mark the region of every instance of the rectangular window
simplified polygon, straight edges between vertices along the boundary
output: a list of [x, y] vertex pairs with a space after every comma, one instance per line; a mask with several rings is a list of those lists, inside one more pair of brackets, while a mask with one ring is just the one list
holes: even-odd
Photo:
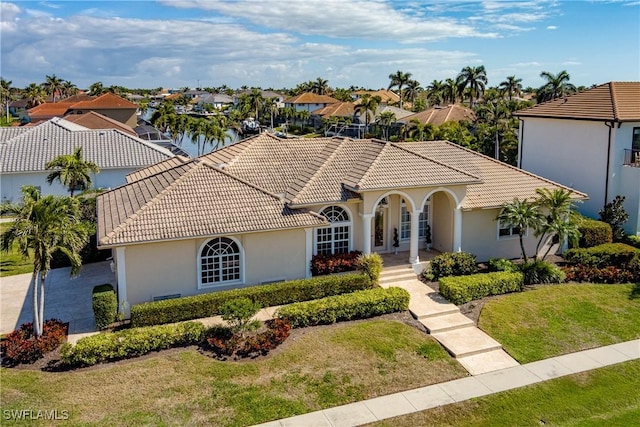
[[429, 225], [429, 204], [425, 204], [423, 207], [423, 211], [420, 213], [419, 220], [419, 238], [422, 239], [426, 239], [427, 226]]
[[634, 127], [633, 129], [632, 146], [632, 150], [639, 150], [640, 152], [640, 127]]
[[[501, 239], [505, 238], [516, 237], [519, 235], [520, 229], [519, 227], [510, 227], [510, 226], [499, 223], [498, 226], [498, 238]], [[525, 229], [524, 235], [526, 238], [527, 232]]]
[[401, 208], [400, 229], [400, 239], [405, 241], [410, 239], [411, 223], [411, 215], [403, 201]]

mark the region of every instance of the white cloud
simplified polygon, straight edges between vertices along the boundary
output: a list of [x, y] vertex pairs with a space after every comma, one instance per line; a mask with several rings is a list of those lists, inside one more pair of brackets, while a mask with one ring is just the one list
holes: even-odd
[[545, 27], [549, 30], [555, 30], [559, 27], [552, 25]]

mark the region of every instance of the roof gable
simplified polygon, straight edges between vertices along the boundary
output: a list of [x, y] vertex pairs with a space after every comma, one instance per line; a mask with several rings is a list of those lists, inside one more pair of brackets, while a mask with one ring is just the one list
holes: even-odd
[[90, 100], [82, 101], [76, 103], [72, 105], [71, 109], [137, 109], [138, 105], [132, 102], [118, 96], [110, 92], [104, 94]]
[[283, 102], [286, 104], [328, 104], [340, 102], [336, 99], [326, 95], [320, 95], [310, 92], [306, 92], [288, 99]]

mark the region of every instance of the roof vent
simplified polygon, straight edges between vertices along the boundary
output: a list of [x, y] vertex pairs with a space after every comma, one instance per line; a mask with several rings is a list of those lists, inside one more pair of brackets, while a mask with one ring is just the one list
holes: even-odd
[[48, 140], [49, 139], [45, 136], [43, 139], [43, 142], [47, 142]]
[[218, 166], [220, 169], [224, 169], [225, 168], [227, 164], [225, 163], [219, 163]]
[[100, 131], [99, 134], [101, 136], [105, 136], [105, 132], [104, 131]]

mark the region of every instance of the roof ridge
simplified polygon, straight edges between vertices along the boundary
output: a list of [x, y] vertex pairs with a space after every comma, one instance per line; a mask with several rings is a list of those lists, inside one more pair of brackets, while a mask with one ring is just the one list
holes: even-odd
[[[363, 182], [367, 178], [379, 161], [380, 157], [385, 150], [387, 150], [390, 145], [390, 143], [383, 141], [377, 139], [371, 138], [368, 147], [374, 143], [379, 145], [381, 144], [383, 145], [376, 155], [374, 160], [370, 163], [365, 173], [360, 177], [359, 182]], [[358, 159], [360, 159], [360, 155], [359, 157]]]
[[[288, 199], [290, 203], [295, 203], [299, 195], [304, 192], [306, 188], [308, 188], [315, 178], [324, 168], [330, 160], [334, 158], [337, 154], [338, 149], [341, 147], [343, 142], [347, 140], [351, 140], [351, 138], [339, 137], [330, 138], [323, 148], [315, 157], [311, 157], [301, 172], [305, 172], [313, 162], [314, 158], [319, 157], [327, 148], [331, 144], [337, 144], [330, 154], [326, 157], [322, 163], [309, 178], [298, 192], [294, 198]], [[287, 196], [291, 187], [291, 182], [285, 190], [285, 196]]]
[[[450, 165], [446, 163], [442, 162], [412, 151], [411, 150], [401, 146], [397, 143], [389, 143], [394, 146], [407, 152], [427, 160], [442, 166], [446, 167], [455, 171], [466, 175], [479, 180], [484, 181], [482, 178], [475, 175], [469, 172]], [[456, 144], [454, 144], [458, 147], [465, 148]], [[449, 142], [448, 140], [443, 142]], [[428, 142], [427, 140], [423, 142]], [[473, 150], [468, 150], [471, 151]]]
[[608, 85], [609, 85], [609, 89], [612, 106], [614, 121], [619, 121], [618, 106], [616, 92], [614, 86], [614, 82], [609, 82]]

